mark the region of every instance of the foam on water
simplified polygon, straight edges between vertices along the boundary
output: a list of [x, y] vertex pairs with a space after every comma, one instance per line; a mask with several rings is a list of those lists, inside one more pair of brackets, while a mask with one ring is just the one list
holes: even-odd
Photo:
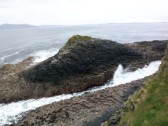
[[4, 61], [6, 58], [13, 57], [11, 56], [18, 55], [21, 51], [25, 50], [23, 49], [20, 50], [15, 52], [4, 56], [0, 58], [0, 59]]
[[64, 95], [64, 94], [57, 96], [47, 98], [33, 99], [20, 101], [7, 104], [0, 104], [0, 125], [11, 124], [15, 123], [24, 116], [26, 112], [30, 111], [42, 106], [63, 100], [72, 98], [73, 97], [82, 95], [85, 93], [89, 92], [94, 92], [100, 90], [102, 90], [106, 88], [115, 86], [117, 85], [126, 83], [149, 76], [155, 73], [158, 69], [161, 63], [161, 61], [154, 61], [156, 62], [151, 62], [149, 65], [144, 67], [144, 68], [131, 72], [127, 72], [127, 70], [125, 69], [123, 69], [122, 65], [119, 65], [117, 69], [114, 74], [113, 79], [103, 86], [98, 87], [90, 89], [89, 90], [78, 93], [68, 94]]
[[156, 62], [151, 62], [150, 64], [145, 66], [141, 69], [137, 69], [136, 71], [131, 72], [127, 72], [127, 70], [124, 70], [122, 66], [123, 65], [119, 65], [117, 70], [115, 72], [113, 77], [113, 81], [112, 82], [114, 86], [116, 86], [120, 84], [132, 82], [131, 81], [137, 80], [141, 78], [143, 78], [147, 76], [149, 76], [153, 74], [158, 71], [158, 69], [161, 63], [161, 61], [154, 61]]
[[126, 69], [123, 69], [123, 66], [120, 64], [115, 72], [113, 76], [113, 79], [111, 81], [104, 85], [99, 87], [94, 88], [90, 91], [92, 92], [105, 89], [105, 88], [112, 87], [122, 84], [128, 83], [136, 80], [141, 79], [145, 77], [149, 76], [157, 72], [161, 63], [161, 61], [154, 61], [156, 62], [152, 62], [148, 65], [146, 65], [141, 69], [137, 69], [136, 71], [128, 72], [128, 71], [127, 67]]
[[43, 61], [50, 57], [54, 56], [59, 50], [58, 48], [50, 48], [52, 49], [44, 50], [36, 51], [32, 53], [28, 52], [30, 53], [26, 53], [26, 50], [24, 49], [22, 49], [13, 53], [0, 57], [0, 62], [2, 62], [2, 66], [4, 64], [17, 64], [17, 63], [22, 61], [24, 59], [28, 57], [34, 57], [33, 63], [30, 65], [33, 65]]
[[58, 54], [56, 53], [60, 50], [59, 49], [53, 48], [52, 49], [46, 50], [42, 50], [34, 53], [29, 56], [33, 56], [34, 57], [34, 61], [32, 62], [37, 63], [38, 63], [43, 61], [50, 57], [54, 56], [56, 54]]

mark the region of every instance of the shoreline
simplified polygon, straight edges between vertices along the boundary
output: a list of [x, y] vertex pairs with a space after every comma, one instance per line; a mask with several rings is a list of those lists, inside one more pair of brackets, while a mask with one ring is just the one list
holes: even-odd
[[[31, 99], [35, 99], [54, 96], [62, 94], [71, 94], [71, 93], [84, 91], [93, 87], [105, 85], [104, 84], [113, 77], [117, 68], [117, 65], [122, 64], [124, 68], [128, 68], [130, 72], [147, 65], [152, 61], [161, 60], [164, 54], [168, 41], [158, 41], [146, 42], [146, 41], [128, 44], [120, 44], [116, 42], [108, 40], [104, 40], [85, 36], [76, 35], [69, 39], [65, 46], [55, 55], [44, 61], [36, 65], [28, 67], [29, 65], [33, 63], [33, 59], [34, 58], [30, 57], [15, 65], [7, 64], [0, 68], [0, 84], [1, 88], [0, 97], [0, 103], [8, 103], [22, 100]], [[34, 124], [40, 125], [43, 122], [48, 124], [52, 121], [60, 123], [64, 123], [57, 119], [60, 115], [62, 119], [72, 120], [69, 122], [78, 123], [85, 123], [89, 125], [94, 124], [93, 119], [98, 125], [98, 120], [106, 120], [104, 118], [110, 117], [112, 113], [114, 113], [118, 110], [116, 106], [121, 106], [135, 90], [143, 85], [144, 80], [142, 79], [125, 85], [121, 85], [113, 88], [109, 88], [91, 93], [85, 92], [87, 93], [83, 96], [76, 97], [71, 99], [52, 104], [36, 109], [35, 114], [37, 110], [40, 113], [33, 115], [34, 111], [29, 114], [23, 119], [31, 118]], [[74, 115], [72, 114], [77, 114], [76, 117], [81, 116], [86, 116], [82, 117], [85, 121], [78, 122], [78, 118], [75, 122], [73, 120]], [[71, 106], [68, 106], [70, 103], [73, 107], [77, 104], [80, 105], [75, 107], [77, 112], [73, 113]], [[32, 122], [23, 120], [18, 123], [20, 124], [25, 123], [25, 125]], [[55, 110], [57, 105], [63, 107], [57, 112]], [[77, 102], [83, 99], [87, 103], [79, 103]], [[115, 108], [111, 108], [111, 103], [114, 103]], [[94, 110], [98, 103], [98, 111]], [[49, 114], [43, 114], [43, 111], [45, 111]], [[78, 111], [81, 112], [82, 115], [78, 115]], [[38, 119], [42, 115], [43, 120]], [[98, 119], [100, 115], [103, 119]], [[88, 111], [89, 115], [84, 112]], [[107, 116], [103, 116], [102, 117], [106, 112]], [[37, 115], [36, 121], [34, 116]], [[63, 110], [67, 107], [67, 111]], [[101, 99], [100, 95], [103, 94]], [[90, 107], [86, 106], [90, 104]], [[81, 111], [77, 110], [81, 108]], [[89, 117], [91, 119], [89, 122]], [[67, 104], [63, 103], [67, 102]], [[101, 108], [103, 107], [101, 112]]]

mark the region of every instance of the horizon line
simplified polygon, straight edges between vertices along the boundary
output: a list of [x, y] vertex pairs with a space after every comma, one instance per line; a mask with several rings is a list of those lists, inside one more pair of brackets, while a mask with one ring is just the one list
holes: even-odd
[[97, 25], [112, 24], [127, 24], [142, 23], [168, 23], [168, 21], [149, 21], [151, 22], [145, 21], [147, 22], [118, 22], [104, 23], [98, 23], [92, 24], [94, 23], [84, 24], [45, 24], [37, 25], [33, 24], [29, 23], [31, 24], [27, 23], [4, 23], [0, 24], [0, 26], [5, 25], [25, 25], [40, 26], [75, 26], [90, 25]]

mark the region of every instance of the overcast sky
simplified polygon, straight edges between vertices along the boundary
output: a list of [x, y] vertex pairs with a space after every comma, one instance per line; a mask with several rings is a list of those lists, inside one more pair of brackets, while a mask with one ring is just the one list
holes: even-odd
[[168, 0], [0, 0], [0, 24], [6, 23], [19, 24], [24, 24], [22, 23], [37, 25], [46, 25], [44, 24], [53, 25], [70, 25], [89, 24], [112, 23], [135, 22], [168, 22]]

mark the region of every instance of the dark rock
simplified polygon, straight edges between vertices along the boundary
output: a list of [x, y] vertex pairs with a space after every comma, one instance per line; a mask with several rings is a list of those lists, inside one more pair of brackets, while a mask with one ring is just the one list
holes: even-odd
[[165, 52], [168, 42], [167, 40], [159, 41], [160, 40], [155, 40], [153, 41], [147, 41], [137, 42], [133, 43], [125, 44], [126, 46], [130, 47], [130, 48], [135, 50], [142, 54], [143, 54], [144, 59], [149, 60], [147, 61], [161, 60], [165, 54]]
[[[85, 37], [81, 36], [77, 35], [79, 36], [73, 36], [61, 50], [56, 55], [37, 65], [23, 72], [21, 75], [27, 81], [45, 83], [53, 83], [57, 85], [63, 80], [69, 78], [69, 77], [74, 76], [81, 74], [88, 74], [97, 71], [105, 70], [111, 66], [116, 66], [119, 64], [127, 64], [133, 61], [142, 59], [142, 55], [131, 49], [113, 41], [92, 38], [88, 38], [84, 39]], [[96, 77], [98, 78], [100, 82], [98, 83], [103, 83], [104, 76], [100, 76]], [[88, 78], [87, 82], [91, 82], [91, 78]]]

